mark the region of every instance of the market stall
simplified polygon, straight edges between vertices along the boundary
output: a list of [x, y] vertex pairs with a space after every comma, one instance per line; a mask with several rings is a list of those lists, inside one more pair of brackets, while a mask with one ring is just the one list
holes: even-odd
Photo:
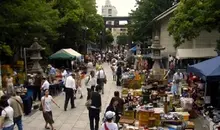
[[66, 49], [62, 49], [53, 54], [48, 58], [51, 59], [61, 59], [68, 60], [81, 59], [82, 57], [82, 55], [76, 51], [70, 48]]

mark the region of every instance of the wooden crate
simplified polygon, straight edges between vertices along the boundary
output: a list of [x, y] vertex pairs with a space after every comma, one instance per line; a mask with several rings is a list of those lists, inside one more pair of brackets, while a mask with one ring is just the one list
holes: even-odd
[[135, 119], [135, 112], [133, 111], [124, 111], [123, 116], [124, 117], [128, 118], [129, 119]]
[[144, 121], [148, 121], [150, 117], [152, 117], [154, 112], [152, 111], [139, 111], [139, 115], [138, 113], [139, 116], [139, 120]]
[[153, 117], [156, 119], [155, 124], [157, 126], [159, 126], [161, 121], [160, 113], [153, 113]]
[[148, 125], [148, 121], [143, 121], [139, 120], [139, 127], [149, 126]]

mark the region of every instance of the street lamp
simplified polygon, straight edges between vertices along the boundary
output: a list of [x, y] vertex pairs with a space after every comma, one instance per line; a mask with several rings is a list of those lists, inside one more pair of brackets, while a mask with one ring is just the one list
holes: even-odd
[[86, 54], [88, 54], [88, 46], [86, 42], [86, 32], [89, 28], [87, 26], [83, 26], [82, 28], [84, 32], [82, 33], [84, 33], [83, 37], [84, 43], [85, 46], [86, 44]]

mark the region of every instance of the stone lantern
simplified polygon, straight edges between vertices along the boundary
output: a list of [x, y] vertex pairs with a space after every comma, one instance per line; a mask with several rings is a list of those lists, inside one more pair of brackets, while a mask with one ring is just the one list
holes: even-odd
[[158, 40], [160, 40], [158, 36], [155, 36], [153, 42], [153, 44], [151, 46], [152, 56], [150, 57], [154, 60], [154, 64], [152, 68], [153, 69], [161, 69], [160, 64], [162, 58], [161, 54], [161, 50], [162, 50], [166, 49], [160, 45], [160, 41]]
[[43, 70], [40, 64], [39, 63], [40, 60], [42, 59], [40, 51], [41, 52], [43, 50], [45, 50], [45, 48], [44, 48], [40, 45], [38, 43], [38, 38], [35, 37], [34, 39], [34, 43], [30, 46], [31, 47], [26, 49], [31, 53], [30, 59], [33, 61], [33, 65], [30, 71], [28, 71], [32, 73], [43, 72]]
[[153, 74], [154, 79], [161, 80], [163, 79], [164, 73], [164, 69], [161, 69], [160, 64], [162, 58], [161, 54], [161, 50], [162, 50], [166, 49], [160, 45], [159, 37], [157, 36], [155, 36], [153, 40], [153, 43], [150, 48], [151, 48], [152, 55], [151, 57], [154, 61], [154, 63], [152, 69], [152, 73], [153, 71], [152, 76]]

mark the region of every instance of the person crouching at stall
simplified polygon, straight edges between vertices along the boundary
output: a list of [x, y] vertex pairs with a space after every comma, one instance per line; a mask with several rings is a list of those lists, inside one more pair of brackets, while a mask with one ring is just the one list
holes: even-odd
[[114, 120], [113, 122], [115, 116], [115, 112], [109, 111], [108, 110], [105, 114], [106, 122], [102, 124], [101, 129], [102, 130], [118, 130], [118, 127], [116, 123], [114, 123]]
[[118, 107], [118, 99], [117, 98], [113, 98], [110, 103], [106, 110], [106, 112], [110, 111], [115, 112], [115, 123], [118, 123], [120, 119], [121, 113], [120, 115], [120, 111]]
[[49, 90], [45, 90], [45, 94], [41, 99], [42, 108], [43, 114], [44, 119], [46, 123], [45, 125], [45, 129], [51, 129], [48, 127], [48, 123], [49, 124], [52, 130], [55, 130], [53, 126], [54, 120], [53, 121], [52, 108], [52, 102], [58, 107], [60, 108], [54, 100], [52, 96], [50, 95], [49, 94]]

